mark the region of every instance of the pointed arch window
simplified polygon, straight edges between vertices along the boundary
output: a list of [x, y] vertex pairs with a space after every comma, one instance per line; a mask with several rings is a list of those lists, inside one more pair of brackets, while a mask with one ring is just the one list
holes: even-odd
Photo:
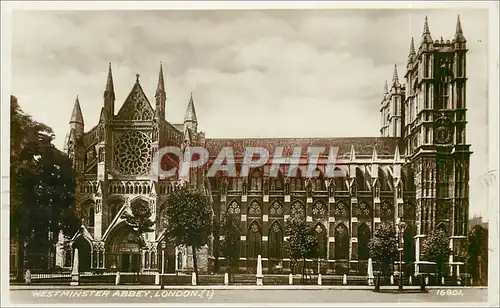
[[259, 225], [256, 221], [253, 221], [250, 225], [248, 229], [247, 238], [247, 257], [253, 258], [257, 258], [258, 255], [261, 254], [261, 244], [262, 238], [261, 229]]
[[340, 218], [347, 218], [350, 216], [349, 209], [344, 203], [340, 202], [337, 205], [336, 203], [335, 212], [335, 217]]
[[362, 223], [358, 228], [358, 259], [361, 260], [367, 260], [369, 257], [369, 249], [368, 245], [371, 235], [371, 231], [369, 227], [366, 223]]
[[314, 227], [315, 235], [318, 245], [318, 257], [322, 259], [326, 259], [327, 257], [327, 237], [326, 228], [320, 223], [319, 223]]
[[313, 205], [312, 210], [312, 216], [315, 217], [325, 217], [327, 213], [327, 208], [324, 203], [320, 202], [317, 202]]
[[291, 212], [291, 217], [294, 219], [298, 219], [305, 220], [306, 216], [305, 209], [303, 204], [297, 201], [292, 205]]
[[347, 227], [342, 223], [340, 223], [335, 229], [335, 259], [338, 260], [347, 260], [349, 257], [349, 236]]
[[277, 201], [274, 201], [269, 209], [269, 216], [274, 217], [279, 217], [283, 216], [283, 208], [281, 204]]
[[253, 200], [248, 209], [248, 216], [251, 217], [261, 217], [262, 213], [260, 204], [257, 201]]
[[387, 221], [389, 221], [393, 219], [394, 212], [393, 211], [393, 207], [391, 203], [387, 201], [384, 201], [381, 206], [381, 219]]
[[234, 202], [231, 202], [227, 209], [227, 213], [231, 215], [239, 215], [240, 213], [240, 206], [236, 201], [232, 201]]
[[95, 221], [95, 204], [93, 200], [88, 200], [83, 204], [82, 208], [84, 212], [86, 225], [88, 227], [94, 227]]
[[271, 226], [269, 230], [269, 236], [268, 234], [269, 242], [269, 257], [272, 258], [280, 259], [282, 258], [283, 236], [283, 230], [280, 224], [276, 220]]
[[260, 191], [262, 190], [263, 180], [263, 176], [261, 171], [260, 170], [257, 170], [253, 171], [250, 181], [251, 181], [250, 190], [255, 191]]

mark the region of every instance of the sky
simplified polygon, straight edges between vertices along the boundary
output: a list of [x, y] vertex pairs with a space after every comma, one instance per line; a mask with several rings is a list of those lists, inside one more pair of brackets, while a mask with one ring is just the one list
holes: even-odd
[[385, 80], [392, 80], [393, 69], [396, 64], [402, 83], [404, 78], [411, 37], [419, 46], [426, 14], [433, 39], [451, 39], [455, 33], [456, 21], [459, 13], [469, 50], [467, 61], [468, 86], [467, 90], [468, 118], [467, 137], [472, 149], [470, 180], [470, 214], [486, 217], [488, 208], [486, 186], [482, 180], [487, 171], [488, 151], [488, 12], [484, 10], [337, 10], [312, 10], [108, 11], [15, 11], [12, 18], [11, 75], [11, 93], [17, 97], [23, 110], [54, 129], [56, 136], [55, 145], [62, 149], [75, 99], [78, 94], [87, 132], [97, 123], [102, 105], [108, 65], [112, 63], [116, 99], [115, 112], [119, 110], [139, 74], [141, 84], [150, 102], [154, 102], [160, 61], [164, 68], [167, 97], [166, 119], [172, 123], [182, 123], [190, 95], [194, 98], [200, 130], [205, 131], [207, 138], [242, 137], [355, 137], [380, 136], [380, 108]]

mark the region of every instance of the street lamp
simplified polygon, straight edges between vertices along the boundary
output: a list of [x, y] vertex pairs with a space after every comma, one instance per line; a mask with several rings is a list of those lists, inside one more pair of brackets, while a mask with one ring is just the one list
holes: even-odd
[[165, 252], [166, 244], [165, 240], [162, 240], [161, 244], [162, 252], [162, 256], [161, 271], [161, 289], [164, 289], [164, 277], [165, 259]]
[[399, 234], [398, 241], [399, 245], [398, 249], [399, 253], [399, 284], [398, 282], [399, 290], [402, 291], [403, 289], [403, 282], [402, 265], [403, 249], [404, 251], [403, 243], [402, 238], [403, 240], [403, 234], [405, 230], [406, 226], [406, 224], [401, 217], [399, 224], [398, 223], [399, 230]]

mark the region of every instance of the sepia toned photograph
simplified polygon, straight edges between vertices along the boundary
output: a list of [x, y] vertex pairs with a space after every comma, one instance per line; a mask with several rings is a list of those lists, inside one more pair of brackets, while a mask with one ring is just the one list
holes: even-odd
[[2, 133], [5, 138], [2, 149], [2, 290], [2, 305], [184, 305], [350, 305], [498, 305], [498, 7], [493, 3], [427, 3], [401, 2], [366, 6], [339, 2], [309, 3], [198, 3], [78, 3], [2, 3]]

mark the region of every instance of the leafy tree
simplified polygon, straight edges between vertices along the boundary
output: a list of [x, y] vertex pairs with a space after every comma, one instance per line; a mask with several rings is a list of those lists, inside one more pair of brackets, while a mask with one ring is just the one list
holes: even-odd
[[167, 221], [165, 233], [166, 237], [178, 246], [191, 246], [193, 250], [193, 263], [196, 280], [198, 280], [197, 251], [203, 246], [208, 244], [212, 229], [212, 211], [210, 207], [210, 201], [208, 196], [204, 191], [186, 186], [184, 186], [169, 195], [165, 204], [165, 211], [160, 211], [167, 216], [165, 219]]
[[221, 255], [226, 258], [230, 276], [233, 277], [234, 272], [233, 268], [237, 266], [237, 263], [239, 259], [240, 243], [240, 232], [239, 221], [235, 219], [233, 215], [224, 215], [222, 219], [221, 226], [221, 233], [224, 237], [221, 243]]
[[381, 223], [376, 229], [373, 236], [370, 240], [368, 244], [369, 251], [371, 258], [375, 261], [380, 264], [380, 269], [384, 275], [388, 275], [391, 271], [392, 266], [394, 262], [398, 256], [398, 244], [396, 236], [396, 232], [394, 228], [391, 224]]
[[436, 263], [438, 267], [438, 273], [441, 278], [442, 273], [443, 275], [444, 264], [452, 252], [449, 246], [449, 238], [443, 230], [439, 229], [435, 229], [427, 236], [423, 243], [422, 253], [425, 260], [431, 261]]
[[122, 217], [125, 221], [132, 229], [136, 233], [137, 244], [143, 249], [146, 245], [146, 241], [145, 236], [147, 232], [153, 232], [154, 230], [153, 226], [155, 222], [150, 219], [151, 215], [151, 210], [148, 203], [142, 202], [132, 203], [131, 212], [125, 211], [122, 215]]
[[[76, 180], [71, 161], [66, 155], [57, 149], [52, 143], [54, 136], [51, 128], [34, 120], [22, 111], [15, 97], [11, 96], [11, 111], [10, 196], [10, 226], [11, 238], [16, 240], [19, 246], [18, 255], [18, 261], [19, 267], [16, 279], [22, 280], [25, 262], [29, 261], [31, 267], [48, 266], [47, 260], [48, 252], [57, 241], [60, 229], [65, 233], [76, 232], [79, 226], [74, 204]], [[25, 245], [29, 256], [36, 256], [25, 261]]]
[[311, 258], [316, 258], [318, 255], [319, 245], [315, 235], [312, 223], [309, 223], [302, 219], [298, 218], [288, 218], [285, 224], [285, 234], [289, 237], [284, 244], [285, 250], [289, 255], [292, 260], [296, 263], [300, 260], [303, 260], [302, 271], [302, 279], [304, 278], [306, 270], [306, 259]]
[[469, 269], [472, 276], [475, 281], [487, 281], [488, 265], [488, 230], [480, 225], [476, 225], [470, 230], [468, 239], [467, 244], [467, 252]]

